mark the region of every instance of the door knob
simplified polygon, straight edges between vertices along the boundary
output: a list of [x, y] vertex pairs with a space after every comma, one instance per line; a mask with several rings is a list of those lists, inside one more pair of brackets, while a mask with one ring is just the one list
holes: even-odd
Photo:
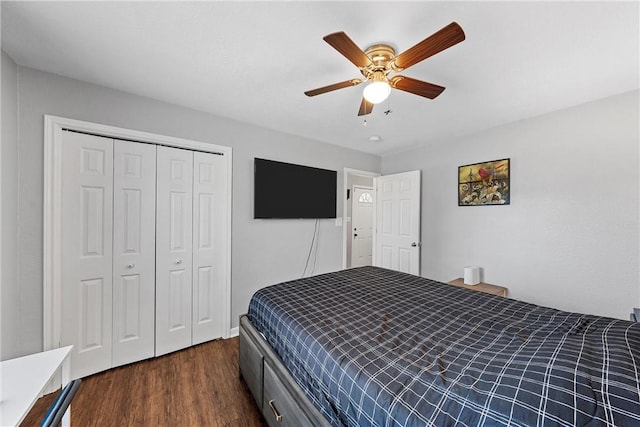
[[412, 242], [411, 245], [411, 247], [416, 247], [419, 245], [415, 242]]
[[181, 264], [182, 263], [182, 259], [177, 259], [175, 263], [177, 264]]
[[358, 236], [357, 233], [354, 233], [354, 238]]
[[132, 264], [127, 264], [126, 268], [127, 267], [129, 269], [133, 268], [135, 265], [136, 264], [130, 263]]

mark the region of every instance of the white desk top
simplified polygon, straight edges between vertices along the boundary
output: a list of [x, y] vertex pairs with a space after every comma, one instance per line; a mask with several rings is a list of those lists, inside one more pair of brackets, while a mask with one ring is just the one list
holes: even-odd
[[16, 426], [22, 421], [58, 369], [71, 352], [72, 346], [56, 349], [0, 362], [0, 426]]

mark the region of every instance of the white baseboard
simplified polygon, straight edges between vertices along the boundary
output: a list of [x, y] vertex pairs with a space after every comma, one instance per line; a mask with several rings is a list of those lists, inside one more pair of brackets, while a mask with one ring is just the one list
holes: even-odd
[[236, 328], [231, 328], [229, 332], [229, 338], [231, 338], [239, 336], [239, 327], [234, 327]]

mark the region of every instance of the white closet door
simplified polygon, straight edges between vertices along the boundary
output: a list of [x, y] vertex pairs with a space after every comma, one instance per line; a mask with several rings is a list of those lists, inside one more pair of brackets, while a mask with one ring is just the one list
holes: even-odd
[[226, 271], [226, 242], [225, 233], [227, 221], [227, 204], [226, 199], [227, 179], [226, 162], [223, 156], [208, 153], [194, 152], [194, 166], [193, 195], [194, 199], [193, 224], [193, 322], [192, 344], [197, 344], [223, 336], [223, 311]]
[[114, 189], [113, 282], [113, 367], [154, 356], [155, 324], [155, 226], [156, 194], [156, 149], [154, 145], [114, 140]]
[[62, 285], [61, 306], [61, 346], [74, 345], [72, 356], [72, 378], [78, 378], [110, 368], [112, 356], [112, 237], [113, 183], [113, 140], [106, 138], [71, 132], [63, 132], [62, 151], [62, 195], [61, 199], [62, 219], [62, 252], [61, 281]]
[[157, 151], [157, 194], [156, 267], [156, 356], [168, 353], [191, 345], [192, 321], [192, 217], [193, 153], [187, 150], [158, 146]]

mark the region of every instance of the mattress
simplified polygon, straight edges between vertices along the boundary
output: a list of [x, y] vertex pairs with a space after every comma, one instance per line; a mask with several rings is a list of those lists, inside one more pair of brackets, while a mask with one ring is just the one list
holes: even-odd
[[374, 267], [361, 267], [287, 282], [263, 288], [253, 295], [248, 310], [249, 320], [265, 338], [311, 401], [334, 426], [474, 426], [481, 425], [538, 426], [636, 426], [640, 425], [640, 324], [622, 320], [562, 311], [456, 287], [420, 277]]

